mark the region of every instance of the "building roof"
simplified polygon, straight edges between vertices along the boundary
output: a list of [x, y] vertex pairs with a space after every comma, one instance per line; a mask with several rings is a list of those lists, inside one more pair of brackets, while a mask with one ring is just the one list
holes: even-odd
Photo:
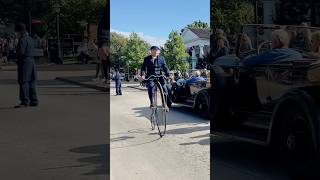
[[200, 29], [192, 28], [188, 28], [188, 29], [198, 36], [200, 38], [205, 38], [209, 39], [210, 37], [210, 29]]

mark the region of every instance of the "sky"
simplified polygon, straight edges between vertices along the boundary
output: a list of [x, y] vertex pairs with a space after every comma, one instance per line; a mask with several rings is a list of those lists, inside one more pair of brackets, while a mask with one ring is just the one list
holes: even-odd
[[152, 45], [163, 46], [168, 37], [169, 33], [173, 30], [177, 30], [179, 31], [187, 25], [192, 23], [193, 21], [200, 20], [209, 23], [210, 21], [210, 0], [160, 0], [156, 1], [148, 0], [110, 0], [111, 16], [111, 31], [120, 33], [127, 36], [132, 32], [136, 32], [143, 38]]

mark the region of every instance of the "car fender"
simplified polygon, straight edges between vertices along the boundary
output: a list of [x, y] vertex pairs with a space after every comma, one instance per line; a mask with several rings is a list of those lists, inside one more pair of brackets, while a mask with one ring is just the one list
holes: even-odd
[[270, 146], [274, 137], [274, 133], [276, 132], [277, 124], [280, 120], [279, 116], [283, 109], [288, 107], [286, 107], [286, 105], [294, 103], [299, 106], [303, 110], [307, 117], [309, 126], [311, 132], [312, 140], [315, 150], [318, 159], [319, 157], [319, 153], [320, 135], [319, 131], [320, 129], [319, 124], [320, 126], [320, 110], [319, 106], [316, 102], [311, 93], [309, 93], [308, 89], [298, 88], [297, 88], [288, 92], [282, 96], [276, 105], [272, 114], [271, 121], [270, 125], [269, 126], [268, 138], [267, 142]]

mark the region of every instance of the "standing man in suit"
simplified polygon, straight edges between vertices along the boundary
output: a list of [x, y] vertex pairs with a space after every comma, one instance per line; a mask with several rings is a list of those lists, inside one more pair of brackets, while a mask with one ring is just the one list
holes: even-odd
[[103, 13], [103, 16], [98, 26], [98, 56], [101, 61], [102, 66], [104, 71], [104, 74], [106, 82], [108, 82], [110, 74], [110, 68], [108, 60], [109, 58], [108, 45], [109, 41], [110, 21], [109, 11], [107, 12], [107, 8], [109, 9], [110, 7], [110, 3], [111, 2], [107, 1], [106, 7]]
[[[152, 46], [150, 50], [151, 50], [151, 55], [148, 56], [144, 58], [144, 60], [143, 64], [141, 68], [141, 76], [142, 80], [146, 80], [149, 76], [154, 75], [161, 75], [163, 71], [166, 77], [170, 77], [170, 71], [168, 67], [167, 66], [165, 58], [163, 56], [159, 56], [160, 54], [160, 48], [156, 46]], [[155, 85], [154, 81], [151, 79], [146, 82], [146, 84], [148, 89], [148, 93], [150, 102], [150, 107], [154, 107], [153, 98], [155, 91]], [[161, 84], [163, 88], [164, 93], [168, 98], [168, 92], [166, 82], [167, 81], [163, 78], [160, 79], [160, 84]], [[167, 101], [170, 101], [169, 97]], [[168, 110], [168, 107], [165, 108]]]
[[18, 105], [14, 107], [16, 108], [22, 108], [30, 106], [38, 106], [38, 100], [36, 90], [36, 81], [37, 77], [36, 72], [33, 53], [34, 49], [34, 42], [27, 32], [25, 24], [20, 23], [16, 25], [15, 30], [19, 39], [16, 52], [17, 52], [18, 79], [19, 87], [19, 94], [21, 103]]
[[115, 82], [116, 90], [116, 95], [122, 95], [121, 87], [121, 83], [122, 77], [118, 69], [117, 68], [116, 73], [114, 78]]

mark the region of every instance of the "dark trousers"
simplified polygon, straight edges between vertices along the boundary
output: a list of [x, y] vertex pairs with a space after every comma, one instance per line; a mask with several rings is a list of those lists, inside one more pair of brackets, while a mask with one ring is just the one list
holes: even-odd
[[107, 81], [111, 80], [110, 79], [109, 75], [110, 77], [110, 69], [109, 64], [107, 60], [103, 60], [102, 61], [101, 60], [103, 69], [104, 73], [104, 76]]
[[[152, 80], [148, 80], [146, 86], [147, 84], [149, 98], [150, 102], [150, 104], [153, 104], [153, 97], [155, 93], [156, 85], [154, 81]], [[160, 80], [160, 83], [163, 89], [163, 91], [166, 97], [168, 97], [167, 94], [168, 96], [168, 92], [166, 82], [163, 78], [158, 79]]]
[[20, 100], [22, 104], [28, 104], [26, 105], [33, 104], [38, 104], [38, 100], [37, 97], [35, 81], [28, 81], [30, 82], [25, 82], [19, 83], [19, 92]]
[[118, 95], [122, 95], [121, 86], [121, 82], [116, 82], [116, 94]]

